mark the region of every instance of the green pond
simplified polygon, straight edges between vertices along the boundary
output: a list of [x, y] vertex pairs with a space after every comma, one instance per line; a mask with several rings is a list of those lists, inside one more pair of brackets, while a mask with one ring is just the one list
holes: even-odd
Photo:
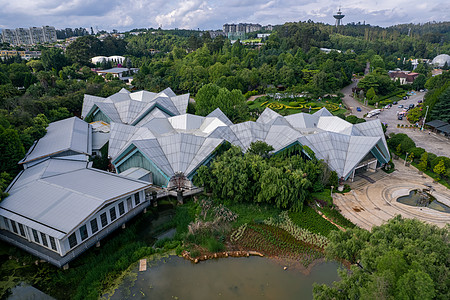
[[412, 190], [408, 195], [397, 198], [397, 201], [403, 204], [410, 205], [410, 206], [427, 207], [441, 212], [450, 213], [450, 207], [436, 200], [436, 198], [424, 191], [416, 190]]
[[[277, 261], [270, 259], [258, 257], [232, 258], [218, 259], [205, 261], [195, 264], [177, 256], [172, 256], [152, 263], [146, 271], [139, 272], [137, 266], [123, 281], [109, 299], [178, 299], [182, 300], [217, 299], [234, 299], [238, 300], [267, 299], [312, 299], [313, 283], [324, 283], [330, 285], [334, 281], [338, 280], [337, 270], [341, 264], [337, 262], [318, 262], [308, 270], [301, 270], [291, 267], [284, 271], [284, 265]], [[106, 294], [104, 299], [109, 298]]]

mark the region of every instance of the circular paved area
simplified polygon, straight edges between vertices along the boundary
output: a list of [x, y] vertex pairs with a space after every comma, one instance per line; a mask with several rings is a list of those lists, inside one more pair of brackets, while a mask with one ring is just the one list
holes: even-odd
[[365, 173], [366, 176], [370, 176], [375, 182], [371, 183], [361, 178], [351, 184], [352, 189], [349, 193], [332, 195], [334, 202], [338, 207], [343, 215], [359, 227], [369, 230], [374, 226], [378, 226], [395, 216], [399, 214], [406, 218], [416, 218], [443, 228], [446, 224], [450, 224], [450, 214], [423, 207], [416, 207], [403, 204], [396, 201], [399, 196], [407, 195], [412, 189], [423, 189], [428, 187], [425, 185], [432, 185], [433, 189], [432, 194], [437, 200], [450, 206], [450, 190], [440, 184], [434, 183], [432, 179], [425, 175], [419, 175], [417, 169], [412, 166], [408, 167], [404, 167], [401, 160], [395, 161], [396, 167], [396, 171], [390, 174], [387, 174], [380, 170], [373, 174]]

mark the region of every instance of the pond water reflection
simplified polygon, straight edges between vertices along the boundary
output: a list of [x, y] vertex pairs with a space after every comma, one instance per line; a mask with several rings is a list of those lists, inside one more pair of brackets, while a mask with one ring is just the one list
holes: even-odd
[[450, 213], [450, 207], [436, 200], [432, 195], [425, 191], [416, 190], [410, 191], [409, 195], [403, 196], [397, 198], [397, 202], [408, 205], [422, 207], [428, 207], [428, 208], [443, 212]]
[[282, 265], [274, 260], [258, 257], [220, 259], [206, 261], [196, 264], [176, 256], [171, 256], [155, 263], [144, 272], [138, 272], [137, 267], [127, 276], [111, 298], [112, 299], [178, 299], [182, 300], [215, 299], [244, 299], [248, 300], [255, 299], [312, 299], [313, 282], [330, 284], [338, 279], [337, 270], [340, 265], [338, 262], [321, 262], [311, 268], [309, 274], [305, 274], [299, 270], [291, 268], [284, 270]]

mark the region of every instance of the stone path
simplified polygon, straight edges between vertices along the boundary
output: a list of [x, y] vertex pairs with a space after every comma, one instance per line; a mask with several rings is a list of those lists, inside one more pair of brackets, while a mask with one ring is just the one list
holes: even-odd
[[350, 184], [352, 189], [349, 193], [341, 194], [333, 194], [333, 199], [343, 215], [359, 227], [369, 230], [374, 226], [378, 226], [395, 216], [399, 214], [406, 218], [416, 218], [443, 228], [446, 224], [450, 224], [450, 214], [423, 207], [415, 207], [399, 203], [395, 200], [400, 196], [407, 195], [412, 189], [422, 189], [427, 188], [427, 185], [432, 185], [433, 189], [432, 195], [445, 204], [450, 206], [450, 190], [439, 184], [433, 183], [433, 179], [425, 175], [419, 175], [418, 170], [412, 166], [408, 167], [403, 166], [400, 161], [396, 161], [396, 171], [390, 174], [387, 174], [380, 170], [373, 174], [365, 173], [364, 175], [370, 177], [373, 183], [368, 182], [365, 178], [361, 178]]

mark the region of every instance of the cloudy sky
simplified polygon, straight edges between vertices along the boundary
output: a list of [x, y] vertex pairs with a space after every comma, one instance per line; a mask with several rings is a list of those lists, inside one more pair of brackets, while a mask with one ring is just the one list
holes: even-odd
[[333, 24], [334, 20], [332, 16], [341, 5], [344, 16], [344, 23], [355, 22], [364, 22], [385, 27], [396, 24], [409, 23], [424, 23], [430, 21], [450, 21], [450, 0], [352, 0], [342, 1], [320, 0], [228, 0], [224, 1], [214, 0], [183, 0], [179, 1], [171, 0], [0, 0], [0, 28], [9, 28], [51, 25], [57, 28], [78, 27], [94, 28], [109, 30], [116, 29], [120, 31], [136, 28], [156, 28], [160, 26], [164, 29], [176, 28], [195, 29], [221, 29], [224, 23], [235, 23], [244, 22], [258, 23], [262, 25], [311, 20], [318, 22]]

